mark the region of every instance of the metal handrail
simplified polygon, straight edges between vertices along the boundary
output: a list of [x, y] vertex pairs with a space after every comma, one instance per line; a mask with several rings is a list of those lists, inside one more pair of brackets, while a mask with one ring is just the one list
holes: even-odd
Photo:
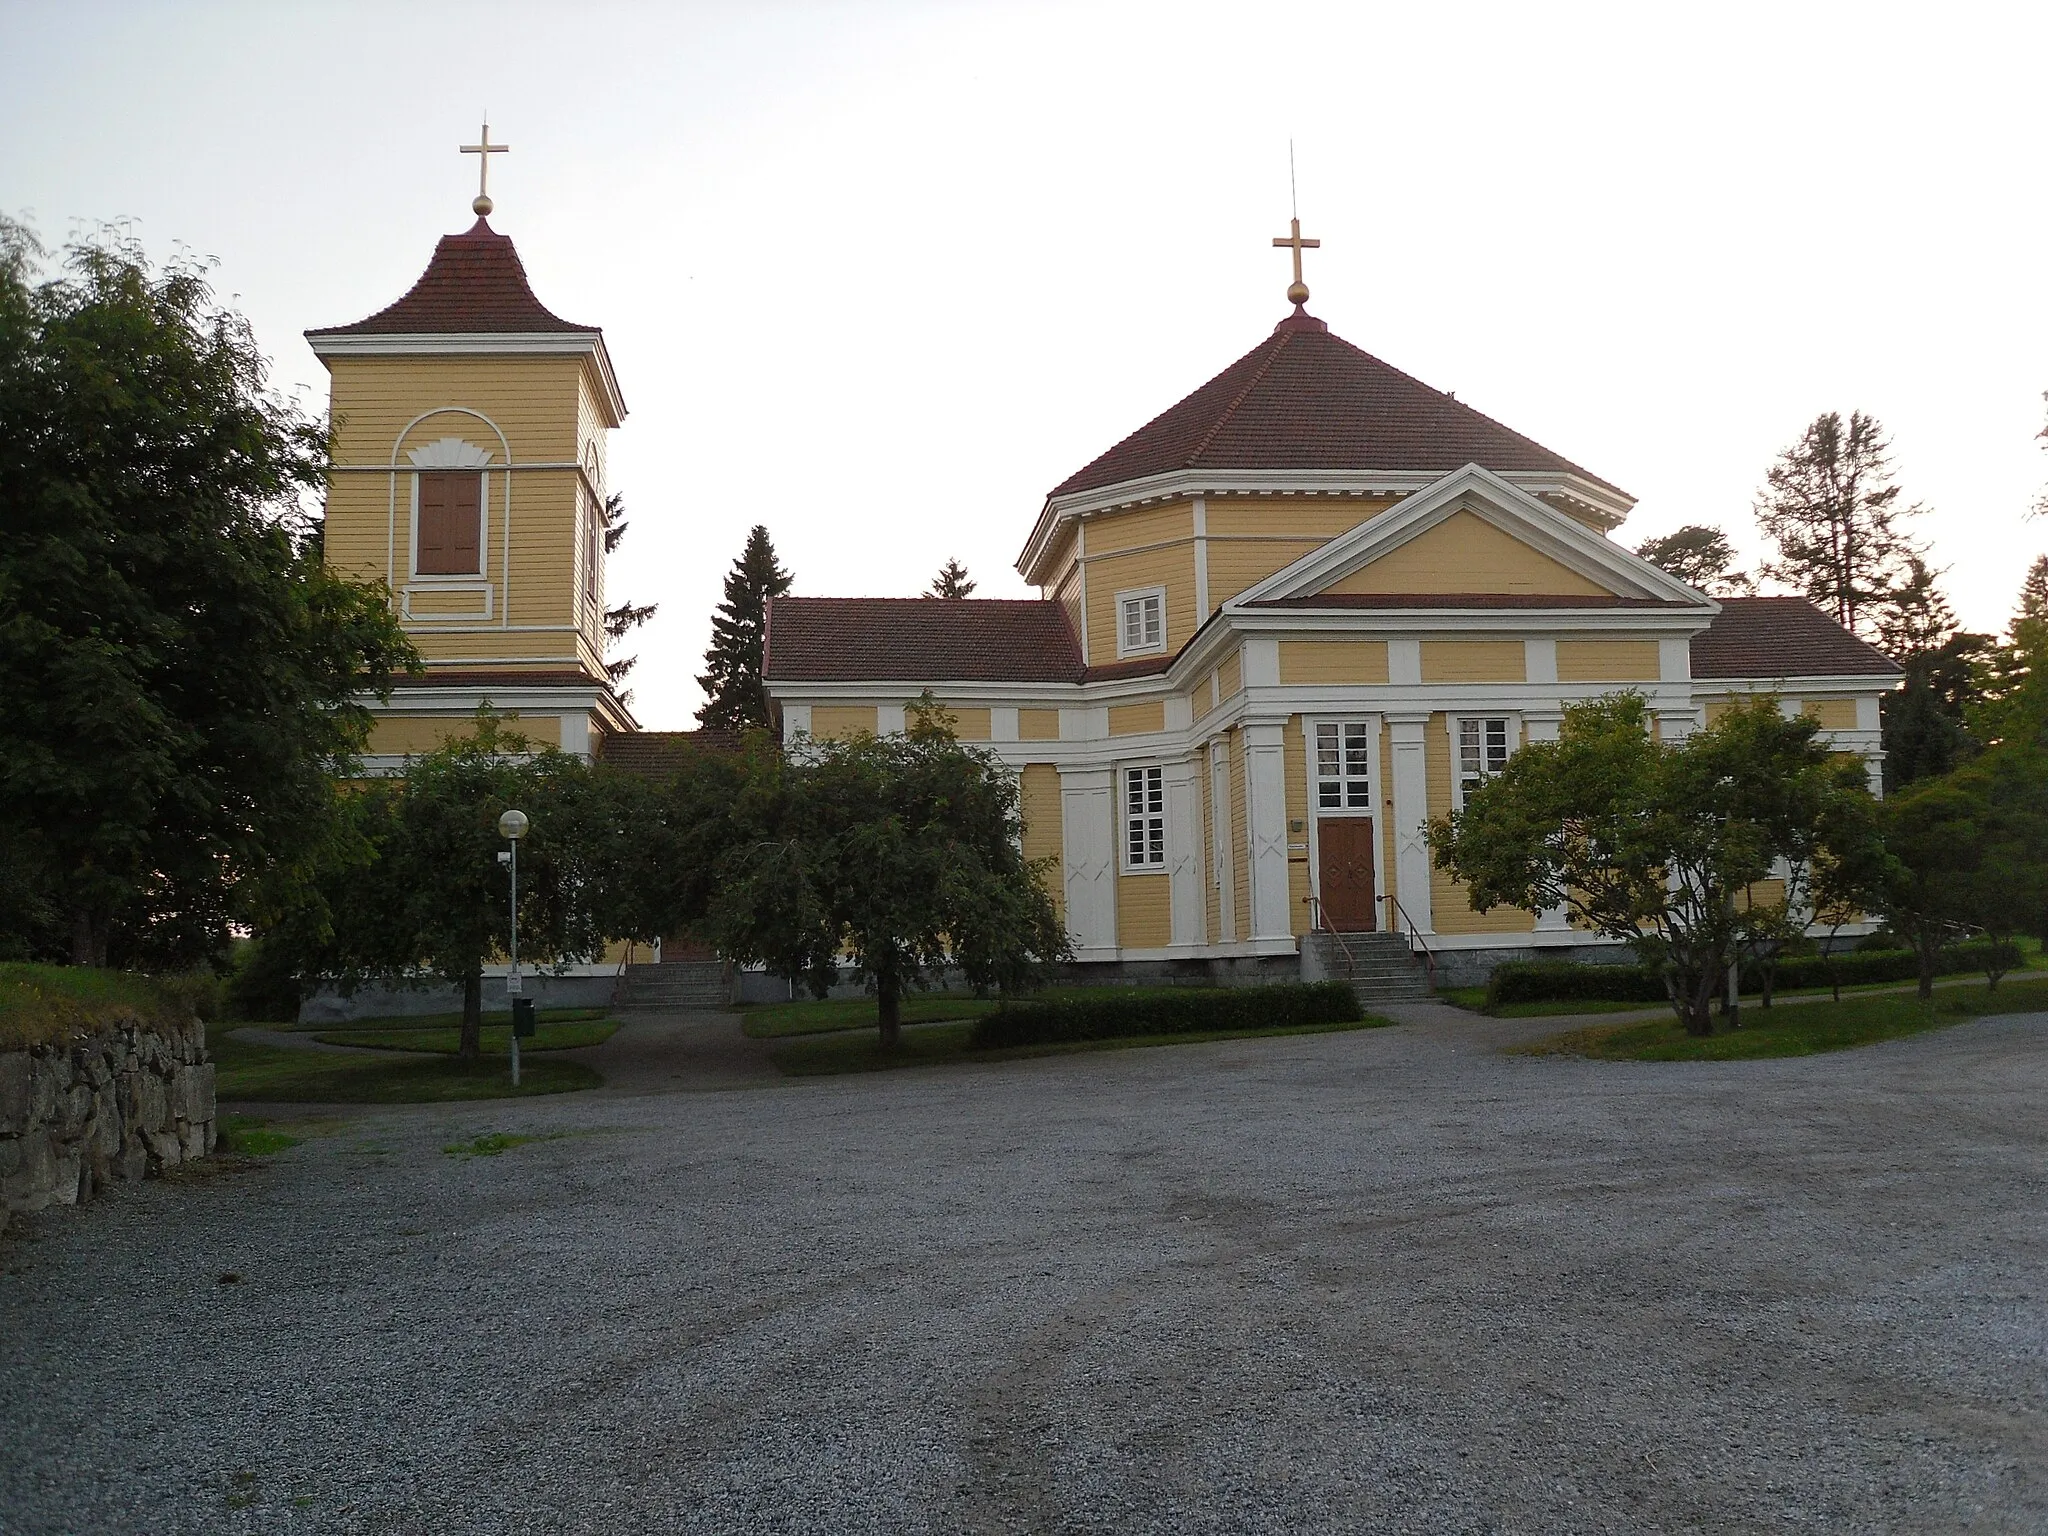
[[1436, 990], [1436, 960], [1420, 930], [1393, 893], [1385, 893], [1381, 899], [1389, 905], [1389, 928], [1398, 931], [1402, 923], [1406, 923], [1407, 937], [1412, 949], [1419, 949], [1425, 961], [1429, 987], [1432, 993]]
[[1311, 906], [1312, 923], [1314, 931], [1327, 934], [1335, 940], [1344, 957], [1347, 975], [1355, 974], [1357, 966], [1356, 957], [1340, 931], [1327, 926], [1320, 897], [1312, 882], [1311, 892], [1307, 899]]

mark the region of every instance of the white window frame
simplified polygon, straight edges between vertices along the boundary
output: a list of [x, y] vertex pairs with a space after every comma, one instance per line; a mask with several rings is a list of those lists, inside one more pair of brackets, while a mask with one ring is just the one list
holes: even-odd
[[[1381, 723], [1378, 716], [1350, 716], [1346, 717], [1314, 717], [1303, 720], [1308, 770], [1308, 805], [1318, 815], [1353, 813], [1378, 814], [1376, 799], [1381, 751]], [[1340, 774], [1335, 780], [1326, 779], [1320, 771], [1321, 736], [1326, 729], [1336, 734]], [[1362, 776], [1348, 773], [1348, 729], [1362, 730], [1366, 754], [1366, 771]], [[1340, 803], [1326, 806], [1321, 797], [1323, 785], [1332, 781], [1339, 786]], [[1354, 792], [1363, 796], [1362, 800], [1353, 798]]]
[[[1168, 649], [1168, 631], [1166, 589], [1162, 584], [1148, 587], [1124, 590], [1116, 593], [1114, 604], [1118, 658], [1156, 654]], [[1147, 600], [1156, 600], [1158, 607], [1158, 632], [1155, 640], [1132, 644], [1128, 643], [1126, 616], [1127, 608], [1134, 603], [1141, 604]]]
[[422, 475], [428, 473], [471, 473], [471, 465], [446, 466], [431, 464], [416, 467], [411, 472], [411, 510], [409, 584], [421, 587], [460, 586], [488, 579], [490, 552], [488, 541], [491, 485], [490, 471], [482, 469], [474, 470], [481, 482], [478, 509], [478, 570], [470, 573], [422, 573], [418, 566], [418, 537], [420, 525], [420, 485]]
[[1467, 710], [1447, 715], [1451, 798], [1454, 811], [1463, 811], [1465, 803], [1464, 775], [1461, 762], [1461, 725], [1467, 721], [1481, 722], [1482, 782], [1498, 773], [1500, 768], [1487, 769], [1483, 766], [1485, 750], [1484, 722], [1499, 720], [1504, 723], [1505, 751], [1501, 761], [1502, 768], [1520, 748], [1523, 734], [1521, 717], [1513, 710]]
[[[1117, 788], [1118, 792], [1120, 858], [1123, 871], [1130, 874], [1165, 874], [1168, 870], [1168, 825], [1163, 764], [1155, 762], [1119, 764]], [[1133, 859], [1132, 830], [1141, 829], [1144, 858]], [[1132, 785], [1139, 784], [1145, 802], [1139, 809], [1133, 810]]]

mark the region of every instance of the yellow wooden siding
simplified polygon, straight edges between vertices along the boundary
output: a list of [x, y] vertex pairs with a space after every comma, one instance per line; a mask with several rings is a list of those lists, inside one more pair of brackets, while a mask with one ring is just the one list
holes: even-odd
[[1570, 683], [1591, 682], [1656, 682], [1660, 675], [1659, 641], [1653, 639], [1631, 640], [1559, 640], [1556, 647], [1558, 681]]
[[1461, 511], [1323, 588], [1333, 594], [1523, 593], [1561, 595], [1603, 595], [1607, 590], [1522, 542], [1495, 525], [1467, 511]]
[[1836, 730], [1857, 728], [1857, 708], [1855, 699], [1833, 699], [1807, 700], [1802, 702], [1802, 713], [1813, 719], [1824, 729]]
[[[418, 716], [379, 714], [374, 717], [367, 751], [374, 755], [417, 755], [433, 751], [450, 741], [474, 736], [475, 720], [468, 716]], [[507, 714], [501, 718], [505, 729], [524, 737], [535, 747], [560, 746], [560, 719], [553, 715], [518, 716]]]
[[1170, 878], [1163, 872], [1156, 874], [1123, 874], [1118, 877], [1117, 896], [1117, 943], [1124, 948], [1162, 948], [1171, 943]]
[[[452, 435], [491, 451], [494, 463], [502, 465], [507, 442], [514, 463], [574, 462], [578, 455], [583, 364], [575, 357], [445, 357], [329, 358], [336, 463], [388, 465], [399, 433], [406, 433], [398, 455], [401, 466], [410, 464], [405, 451]], [[416, 424], [413, 419], [430, 410], [437, 415]], [[481, 412], [488, 423], [455, 408]]]
[[877, 711], [874, 705], [813, 705], [811, 713], [810, 733], [817, 738], [844, 737], [860, 733], [875, 733], [877, 725]]
[[991, 740], [991, 713], [988, 707], [960, 707], [947, 705], [946, 712], [953, 717], [953, 728], [956, 738], [962, 741], [985, 742]]
[[1389, 680], [1387, 643], [1378, 641], [1282, 641], [1278, 644], [1280, 681], [1284, 684], [1326, 684], [1335, 683], [1386, 684]]
[[1233, 885], [1233, 909], [1236, 916], [1236, 932], [1241, 939], [1252, 932], [1249, 892], [1248, 829], [1243, 735], [1241, 729], [1234, 728], [1227, 734], [1230, 803], [1229, 810], [1229, 832], [1231, 840], [1230, 872]]
[[1735, 707], [1735, 700], [1716, 700], [1705, 703], [1703, 712], [1706, 725], [1711, 727]]
[[1311, 930], [1311, 884], [1308, 857], [1306, 763], [1306, 748], [1301, 715], [1289, 717], [1283, 732], [1283, 748], [1287, 829], [1286, 843], [1291, 931], [1298, 936]]
[[1108, 710], [1110, 734], [1114, 736], [1158, 732], [1164, 729], [1164, 701], [1149, 701], [1129, 705], [1113, 706]]
[[1086, 519], [1086, 547], [1089, 558], [1150, 545], [1191, 538], [1194, 533], [1191, 502], [1182, 502], [1159, 507], [1097, 514]]
[[1422, 680], [1426, 683], [1485, 682], [1520, 682], [1525, 680], [1525, 646], [1519, 641], [1423, 641], [1420, 647]]
[[1212, 538], [1206, 543], [1211, 607], [1218, 606], [1321, 547], [1328, 540], [1320, 537], [1305, 536], [1247, 541]]
[[1053, 861], [1044, 878], [1056, 909], [1064, 920], [1064, 879], [1060, 862], [1063, 854], [1063, 814], [1059, 775], [1056, 767], [1049, 764], [1025, 764], [1020, 777], [1020, 812], [1023, 823], [1021, 842], [1025, 859], [1033, 863], [1049, 859]]
[[457, 589], [415, 589], [406, 596], [405, 610], [415, 619], [431, 616], [461, 617], [483, 622], [490, 592], [477, 587]]
[[1233, 651], [1222, 661], [1217, 673], [1221, 698], [1228, 699], [1241, 691], [1243, 685], [1241, 653]]
[[461, 621], [444, 621], [405, 628], [429, 665], [487, 665], [515, 658], [523, 665], [530, 660], [576, 665], [587, 649], [578, 631], [567, 627], [540, 631], [507, 631], [494, 625], [474, 626]]
[[[1484, 914], [1471, 909], [1465, 886], [1432, 864], [1431, 897], [1433, 929], [1445, 935], [1528, 932], [1534, 928], [1534, 914], [1499, 906]], [[1452, 807], [1451, 754], [1445, 715], [1433, 714], [1425, 730], [1427, 801], [1431, 816], [1446, 814]]]
[[1062, 605], [1077, 647], [1084, 632], [1085, 618], [1081, 597], [1083, 582], [1081, 567], [1077, 564], [1070, 568], [1053, 588], [1053, 597]]
[[1785, 881], [1773, 878], [1757, 882], [1745, 888], [1741, 905], [1744, 911], [1785, 905], [1787, 892]]
[[1018, 712], [1018, 734], [1020, 740], [1057, 740], [1059, 736], [1059, 713], [1058, 709], [1020, 708]]
[[1169, 654], [1180, 649], [1197, 627], [1194, 580], [1194, 549], [1191, 541], [1165, 548], [1099, 557], [1093, 551], [1091, 530], [1090, 553], [1085, 561], [1090, 661], [1097, 666], [1118, 660], [1117, 592], [1164, 586], [1165, 650]]
[[1287, 536], [1325, 542], [1363, 523], [1393, 505], [1396, 498], [1331, 496], [1253, 497], [1211, 497], [1206, 502], [1205, 525], [1211, 538]]

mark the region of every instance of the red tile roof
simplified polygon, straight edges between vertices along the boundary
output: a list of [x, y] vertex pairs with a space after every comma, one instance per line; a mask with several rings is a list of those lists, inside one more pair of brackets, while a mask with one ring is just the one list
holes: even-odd
[[1472, 462], [1497, 472], [1570, 473], [1625, 495], [1612, 485], [1531, 440], [1331, 334], [1325, 323], [1297, 310], [1244, 357], [1057, 486], [1051, 496], [1101, 488], [1179, 469], [1357, 469], [1448, 473]]
[[1577, 595], [1517, 593], [1420, 593], [1416, 594], [1320, 594], [1257, 601], [1244, 606], [1265, 608], [1438, 609], [1595, 609], [1618, 608], [1645, 609], [1683, 608], [1691, 606], [1684, 602], [1603, 594]]
[[555, 316], [536, 299], [511, 239], [492, 230], [482, 217], [465, 233], [442, 237], [425, 272], [405, 295], [390, 306], [354, 324], [308, 331], [309, 337], [383, 334], [596, 333], [597, 327], [578, 325]]
[[763, 676], [770, 681], [1080, 682], [1082, 671], [1079, 648], [1061, 603], [1045, 600], [898, 598], [816, 598], [784, 596], [769, 601]]
[[1721, 610], [1708, 629], [1692, 638], [1691, 649], [1692, 674], [1697, 679], [1774, 680], [1798, 677], [1857, 676], [1890, 679], [1902, 669], [1880, 650], [1857, 637], [1803, 597], [1720, 598]]

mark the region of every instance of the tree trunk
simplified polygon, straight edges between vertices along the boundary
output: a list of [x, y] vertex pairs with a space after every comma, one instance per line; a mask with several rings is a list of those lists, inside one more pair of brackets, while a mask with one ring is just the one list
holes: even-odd
[[92, 913], [88, 908], [80, 907], [74, 911], [71, 944], [71, 964], [79, 966], [92, 966], [102, 964], [104, 958]]
[[464, 1061], [478, 1061], [481, 1054], [481, 996], [482, 982], [481, 969], [473, 969], [464, 979], [459, 1055]]
[[1931, 1002], [1934, 978], [1939, 946], [1938, 942], [1933, 943], [1923, 940], [1915, 944], [1919, 968], [1918, 987], [1917, 995], [1922, 1002]]
[[892, 972], [885, 971], [877, 975], [877, 991], [880, 1043], [883, 1051], [894, 1051], [900, 1046], [900, 989]]

